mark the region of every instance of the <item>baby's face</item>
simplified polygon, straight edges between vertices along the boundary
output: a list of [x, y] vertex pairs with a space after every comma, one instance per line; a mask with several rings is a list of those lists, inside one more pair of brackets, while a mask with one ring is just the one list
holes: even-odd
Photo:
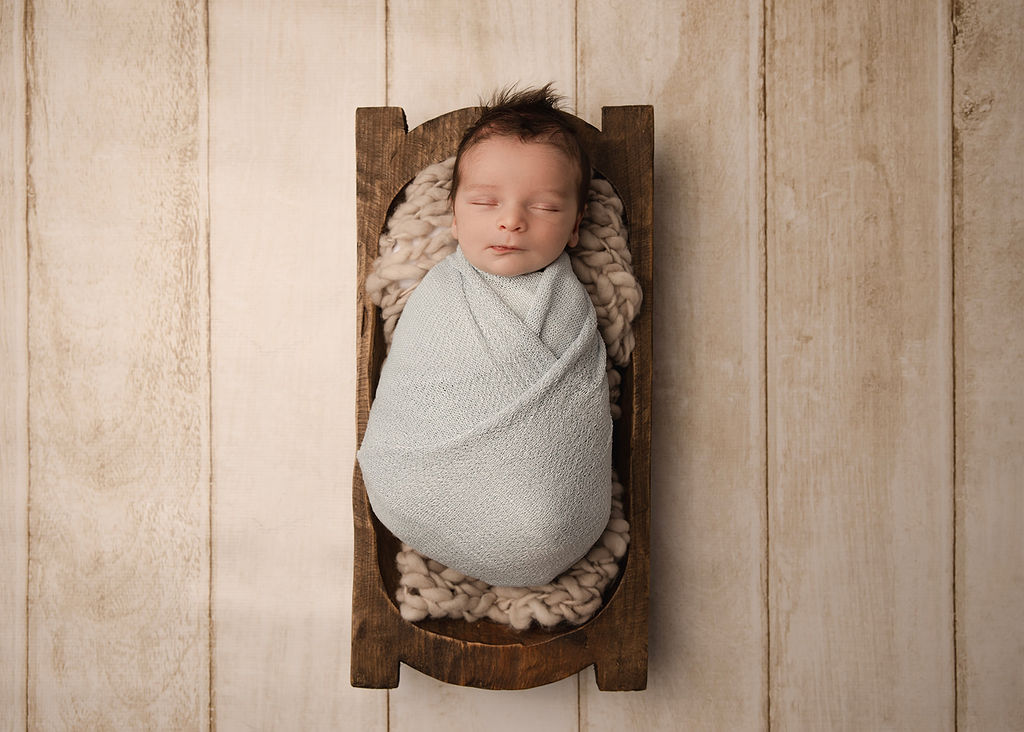
[[465, 152], [460, 163], [460, 184], [455, 198], [452, 231], [468, 261], [480, 270], [496, 275], [513, 276], [543, 269], [557, 259], [565, 247], [576, 245], [581, 217], [578, 213], [577, 196], [578, 178], [575, 166], [566, 153], [552, 144], [541, 142], [523, 142], [513, 137], [496, 136], [485, 139]]

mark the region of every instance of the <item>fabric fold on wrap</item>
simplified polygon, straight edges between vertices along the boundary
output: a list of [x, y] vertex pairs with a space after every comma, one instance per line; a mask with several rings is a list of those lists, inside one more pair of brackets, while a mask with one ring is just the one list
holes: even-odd
[[605, 347], [597, 329], [595, 311], [566, 254], [540, 272], [510, 278], [478, 272], [458, 250], [430, 270], [410, 297], [396, 329], [390, 353], [384, 363], [358, 459], [373, 512], [394, 535], [422, 553], [461, 572], [494, 585], [527, 586], [547, 583], [585, 554], [599, 538], [608, 521], [611, 498], [611, 418], [609, 413]]

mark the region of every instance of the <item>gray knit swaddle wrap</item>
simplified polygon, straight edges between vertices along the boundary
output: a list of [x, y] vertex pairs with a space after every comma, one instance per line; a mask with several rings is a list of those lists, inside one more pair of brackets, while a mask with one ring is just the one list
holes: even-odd
[[504, 279], [478, 272], [458, 250], [431, 269], [410, 298], [396, 328], [393, 345], [383, 367], [358, 459], [373, 512], [395, 536], [434, 560], [494, 585], [525, 586], [544, 584], [569, 567], [595, 544], [608, 522], [611, 496], [611, 420], [608, 408], [605, 347], [597, 329], [594, 307], [564, 253], [542, 272]]

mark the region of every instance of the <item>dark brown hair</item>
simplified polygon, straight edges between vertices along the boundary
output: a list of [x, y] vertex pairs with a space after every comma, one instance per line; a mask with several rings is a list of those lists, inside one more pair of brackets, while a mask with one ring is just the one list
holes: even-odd
[[577, 192], [578, 210], [582, 214], [586, 203], [591, 177], [591, 170], [589, 156], [574, 128], [569, 114], [561, 109], [563, 98], [554, 91], [553, 84], [549, 83], [541, 88], [518, 90], [513, 85], [495, 93], [483, 107], [482, 115], [465, 132], [458, 146], [449, 197], [453, 205], [460, 181], [460, 168], [464, 154], [475, 145], [491, 137], [498, 136], [515, 137], [524, 142], [541, 142], [554, 145], [563, 151], [577, 166], [580, 178]]

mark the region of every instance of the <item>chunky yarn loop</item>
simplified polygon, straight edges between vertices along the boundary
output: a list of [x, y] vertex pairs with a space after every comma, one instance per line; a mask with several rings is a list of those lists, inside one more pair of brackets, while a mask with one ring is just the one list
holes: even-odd
[[[495, 587], [448, 568], [405, 545], [395, 558], [401, 575], [396, 597], [402, 616], [411, 623], [429, 618], [455, 618], [471, 622], [484, 618], [524, 630], [534, 623], [548, 627], [564, 622], [576, 626], [591, 618], [602, 605], [602, 594], [618, 574], [629, 543], [629, 525], [623, 513], [623, 487], [613, 472], [611, 514], [605, 531], [587, 555], [550, 583], [533, 587]], [[423, 169], [404, 190], [404, 199], [391, 213], [379, 242], [379, 253], [364, 284], [369, 298], [381, 308], [385, 343], [390, 345], [396, 325], [409, 296], [430, 269], [457, 249], [450, 230], [452, 214], [448, 200], [454, 157]], [[620, 368], [628, 365], [635, 342], [631, 325], [641, 305], [642, 292], [632, 270], [622, 203], [606, 179], [593, 178], [578, 245], [568, 250], [575, 275], [583, 284], [593, 304], [608, 356], [607, 370], [613, 419], [619, 417]]]

